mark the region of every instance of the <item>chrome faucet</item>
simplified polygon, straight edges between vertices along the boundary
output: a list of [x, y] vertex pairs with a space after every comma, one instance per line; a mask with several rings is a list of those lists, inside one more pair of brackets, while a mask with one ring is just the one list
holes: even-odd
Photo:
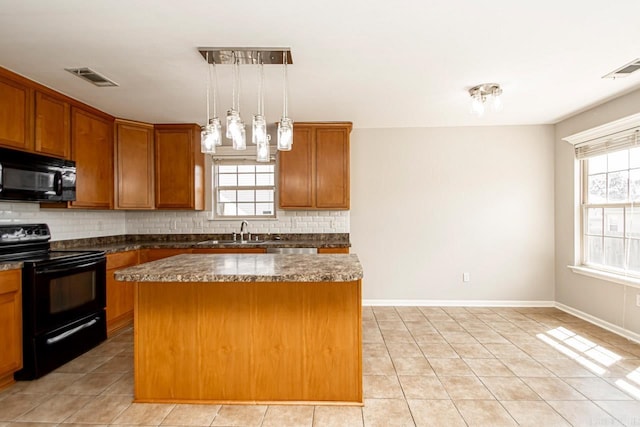
[[244, 239], [244, 233], [247, 232], [248, 226], [248, 222], [245, 220], [244, 219], [241, 223], [240, 230], [240, 241], [242, 242], [246, 241]]

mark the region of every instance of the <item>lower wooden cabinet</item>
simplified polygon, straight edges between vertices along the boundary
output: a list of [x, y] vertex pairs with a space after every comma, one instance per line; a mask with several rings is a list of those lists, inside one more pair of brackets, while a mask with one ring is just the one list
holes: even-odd
[[318, 254], [348, 254], [349, 252], [349, 248], [318, 248]]
[[111, 254], [107, 254], [106, 288], [106, 293], [107, 305], [106, 309], [107, 323], [107, 331], [109, 335], [130, 324], [133, 320], [134, 292], [134, 287], [132, 283], [116, 281], [113, 274], [117, 270], [136, 265], [139, 263], [139, 250], [129, 251]]
[[22, 304], [21, 281], [21, 269], [16, 270], [0, 271], [0, 388], [1, 389], [15, 382], [12, 374], [22, 368]]
[[198, 254], [227, 254], [250, 253], [266, 253], [266, 248], [203, 248], [201, 249], [193, 249], [191, 253]]

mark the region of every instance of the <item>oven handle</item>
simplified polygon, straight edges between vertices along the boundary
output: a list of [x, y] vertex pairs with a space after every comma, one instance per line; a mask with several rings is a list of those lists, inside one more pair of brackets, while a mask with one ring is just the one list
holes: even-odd
[[79, 265], [75, 265], [71, 267], [59, 268], [54, 268], [48, 269], [46, 268], [42, 269], [38, 269], [35, 274], [52, 273], [69, 272], [70, 269], [79, 269], [92, 266], [98, 263], [94, 261], [83, 264]]
[[100, 317], [96, 317], [88, 322], [78, 326], [72, 329], [54, 337], [46, 340], [46, 344], [53, 344], [62, 340], [86, 328], [90, 327], [94, 325], [98, 322], [99, 318]]

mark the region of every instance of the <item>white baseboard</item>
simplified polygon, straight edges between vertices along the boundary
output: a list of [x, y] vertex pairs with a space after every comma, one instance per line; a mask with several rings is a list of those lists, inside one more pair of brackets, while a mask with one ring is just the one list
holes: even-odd
[[387, 299], [365, 299], [361, 302], [363, 306], [417, 306], [470, 307], [555, 307], [555, 301], [530, 301], [508, 300], [409, 300]]
[[555, 307], [559, 309], [575, 316], [611, 332], [615, 333], [635, 342], [640, 343], [640, 335], [634, 332], [606, 321], [594, 316], [558, 302], [555, 302]]

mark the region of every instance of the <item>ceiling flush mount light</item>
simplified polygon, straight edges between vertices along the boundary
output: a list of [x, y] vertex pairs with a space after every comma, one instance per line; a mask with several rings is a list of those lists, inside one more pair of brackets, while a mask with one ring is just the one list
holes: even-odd
[[485, 83], [473, 87], [468, 90], [471, 97], [471, 112], [477, 116], [482, 117], [486, 109], [487, 104], [493, 111], [500, 111], [502, 108], [502, 103], [500, 97], [502, 90], [499, 84], [495, 83]]
[[[263, 66], [273, 64], [282, 65], [284, 72], [284, 101], [283, 116], [278, 125], [278, 150], [290, 150], [292, 143], [292, 128], [293, 122], [288, 116], [287, 65], [293, 63], [290, 48], [198, 48], [200, 53], [214, 71], [215, 77], [215, 64], [233, 65], [233, 82], [232, 107], [227, 111], [225, 136], [231, 140], [235, 150], [246, 150], [246, 134], [245, 125], [240, 114], [240, 65], [257, 65], [258, 70], [259, 86], [257, 112], [253, 117], [251, 129], [252, 133], [251, 139], [252, 143], [257, 145], [257, 161], [269, 161], [270, 157], [269, 142], [271, 138], [267, 133], [267, 127], [264, 110], [264, 73]], [[216, 114], [217, 77], [213, 85], [213, 118], [209, 113], [209, 93], [211, 89], [211, 71], [208, 78], [207, 97], [207, 123], [202, 130], [202, 153], [214, 153], [216, 145], [222, 145], [221, 130], [222, 126]]]

